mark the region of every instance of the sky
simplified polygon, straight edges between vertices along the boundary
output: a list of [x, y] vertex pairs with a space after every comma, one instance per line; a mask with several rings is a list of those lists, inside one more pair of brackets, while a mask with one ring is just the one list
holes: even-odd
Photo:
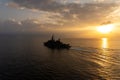
[[119, 29], [120, 24], [120, 20], [119, 22], [120, 16], [120, 4], [119, 6], [120, 0], [0, 0], [0, 34], [38, 34], [46, 36], [49, 35], [53, 34], [58, 35], [64, 37], [86, 38], [97, 38], [103, 36], [105, 36], [98, 32], [97, 33], [96, 27], [103, 25], [112, 24], [116, 25], [115, 26], [111, 33], [109, 33], [110, 36], [115, 37], [119, 37], [120, 31], [119, 33], [120, 27]]

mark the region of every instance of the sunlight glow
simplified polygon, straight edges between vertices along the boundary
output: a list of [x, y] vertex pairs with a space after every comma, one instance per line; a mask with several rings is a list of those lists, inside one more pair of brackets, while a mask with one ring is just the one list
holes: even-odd
[[108, 42], [107, 38], [102, 38], [102, 48], [108, 48]]
[[100, 33], [105, 34], [109, 33], [113, 30], [114, 26], [113, 24], [107, 24], [109, 25], [104, 25], [97, 27], [97, 29]]

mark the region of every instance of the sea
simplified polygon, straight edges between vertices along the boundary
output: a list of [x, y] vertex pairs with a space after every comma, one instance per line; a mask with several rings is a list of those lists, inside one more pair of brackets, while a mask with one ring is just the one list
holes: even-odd
[[53, 50], [48, 48], [43, 45], [43, 43], [49, 39], [50, 39], [50, 37], [46, 38], [43, 38], [39, 36], [0, 36], [0, 80], [120, 80], [120, 41], [118, 40], [112, 40], [108, 38], [93, 39], [77, 38], [61, 38], [61, 42], [68, 43], [72, 46], [69, 50], [65, 49], [61, 50]]

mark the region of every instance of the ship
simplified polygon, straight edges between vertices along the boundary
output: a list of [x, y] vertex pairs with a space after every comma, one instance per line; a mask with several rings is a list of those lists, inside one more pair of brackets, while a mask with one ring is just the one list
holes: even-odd
[[70, 44], [66, 44], [60, 41], [60, 39], [56, 40], [54, 39], [54, 35], [52, 35], [51, 39], [46, 42], [44, 42], [44, 46], [45, 46], [51, 49], [70, 49], [71, 48]]

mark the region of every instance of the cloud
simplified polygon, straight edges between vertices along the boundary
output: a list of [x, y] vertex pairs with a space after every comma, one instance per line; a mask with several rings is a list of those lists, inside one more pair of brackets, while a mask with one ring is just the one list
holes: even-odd
[[[72, 23], [72, 21], [78, 22], [77, 21], [80, 23], [87, 22], [85, 23], [89, 22], [89, 23], [91, 22], [98, 21], [106, 19], [106, 17], [110, 14], [108, 13], [113, 12], [118, 5], [114, 3], [95, 3], [95, 2], [99, 0], [92, 0], [88, 2], [90, 3], [87, 3], [87, 0], [85, 0], [86, 2], [86, 4], [82, 4], [82, 0], [81, 3], [80, 0], [77, 1], [80, 2], [80, 3], [74, 3], [78, 0], [75, 0], [75, 2], [73, 1], [72, 3], [72, 0], [64, 0], [64, 1], [62, 0], [62, 2], [57, 0], [13, 0], [14, 3], [22, 7], [24, 7], [30, 9], [42, 11], [52, 14], [60, 14], [58, 15], [62, 17], [56, 17], [55, 17], [58, 21], [58, 18], [62, 21], [67, 22], [65, 23], [70, 23], [68, 22]], [[102, 2], [106, 1], [104, 0], [102, 0]], [[52, 16], [53, 19], [54, 16]]]
[[[17, 7], [22, 8], [20, 7], [28, 9], [35, 10], [42, 12], [38, 17], [39, 18], [34, 19], [30, 19], [24, 20], [18, 23], [19, 22], [15, 21], [11, 22], [12, 24], [9, 23], [10, 26], [8, 26], [3, 23], [1, 23], [5, 25], [2, 27], [0, 27], [2, 32], [6, 31], [5, 32], [11, 31], [12, 32], [37, 32], [41, 33], [48, 32], [63, 33], [67, 32], [73, 34], [71, 33], [75, 33], [76, 30], [80, 33], [79, 31], [83, 29], [87, 31], [89, 26], [93, 26], [90, 28], [95, 28], [93, 27], [102, 23], [103, 24], [107, 24], [115, 21], [112, 21], [110, 16], [114, 16], [116, 12], [120, 11], [116, 9], [119, 9], [118, 4], [116, 4], [114, 0], [109, 0], [111, 2], [108, 3], [104, 2], [108, 0], [60, 0], [62, 1], [54, 0], [12, 0], [11, 4], [8, 5], [10, 6]], [[7, 30], [4, 28], [6, 26], [8, 27], [8, 30]], [[8, 20], [7, 25], [8, 23], [9, 21]], [[112, 1], [114, 2], [113, 4]], [[108, 21], [111, 20], [110, 22]], [[15, 27], [12, 27], [13, 26]]]
[[0, 21], [0, 33], [4, 33], [17, 32], [20, 28], [20, 24], [12, 20], [9, 20], [5, 21]]
[[50, 9], [56, 10], [56, 6], [57, 8], [62, 6], [59, 4], [54, 0], [13, 0], [13, 3], [15, 3], [19, 5], [20, 6], [32, 9], [36, 9], [43, 10], [43, 9], [49, 11], [50, 11]]
[[[81, 3], [84, 1], [81, 0], [60, 0], [62, 1], [54, 0], [11, 0], [14, 1], [10, 3], [14, 4], [13, 3], [22, 7], [24, 7], [32, 9], [36, 9], [46, 11], [59, 12], [63, 12], [65, 8], [70, 9], [73, 7], [74, 8], [80, 9], [83, 4]], [[96, 5], [97, 4], [102, 6], [102, 4], [104, 4], [109, 5], [105, 3], [100, 4], [102, 3], [94, 3], [96, 2], [100, 2], [98, 1], [103, 2], [107, 1], [105, 2], [109, 1], [108, 0], [85, 0], [86, 3], [89, 4], [95, 4]], [[115, 2], [116, 1], [109, 0], [111, 2]]]
[[28, 32], [33, 31], [38, 27], [40, 27], [38, 25], [33, 23], [32, 21], [28, 20], [29, 21], [24, 21], [18, 22], [14, 20], [9, 20], [5, 21], [0, 21], [0, 33], [17, 33]]
[[111, 24], [114, 22], [108, 21], [104, 22], [100, 25], [104, 25]]
[[[12, 20], [0, 21], [0, 33], [43, 33], [52, 32], [56, 32], [54, 31], [56, 28], [56, 31], [60, 29], [59, 27], [58, 29], [58, 25], [60, 27], [58, 24], [44, 23], [40, 23], [39, 20], [35, 19], [28, 19], [21, 21], [17, 21], [14, 19], [10, 19]], [[61, 28], [63, 28], [62, 26]]]
[[19, 5], [13, 2], [8, 2], [10, 3], [6, 3], [5, 5], [10, 7], [17, 8], [19, 7]]

